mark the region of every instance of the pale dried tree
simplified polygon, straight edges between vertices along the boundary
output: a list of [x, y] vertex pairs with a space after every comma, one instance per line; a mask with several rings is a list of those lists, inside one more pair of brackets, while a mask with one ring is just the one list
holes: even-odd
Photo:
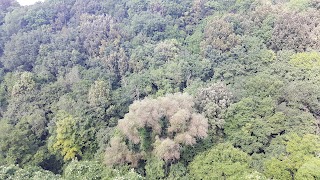
[[224, 116], [225, 110], [229, 107], [232, 102], [232, 94], [228, 89], [225, 84], [221, 83], [223, 82], [218, 82], [206, 88], [201, 88], [196, 98], [196, 106], [199, 112], [201, 112], [208, 118], [210, 126], [210, 130], [214, 131], [218, 129], [222, 129], [225, 121], [224, 120]]
[[235, 46], [240, 43], [240, 38], [235, 34], [234, 29], [232, 23], [228, 22], [222, 17], [223, 18], [215, 18], [209, 21], [206, 26], [204, 30], [204, 39], [201, 43], [201, 45], [202, 49], [206, 49], [210, 48], [218, 50], [220, 50], [223, 52], [228, 51]]
[[111, 166], [114, 165], [123, 164], [126, 162], [130, 162], [132, 166], [136, 166], [139, 158], [139, 154], [133, 154], [128, 148], [126, 144], [122, 140], [120, 137], [115, 137], [111, 139], [109, 148], [107, 147], [105, 155], [105, 159], [104, 163], [107, 165]]
[[180, 158], [180, 145], [174, 141], [168, 138], [162, 140], [158, 139], [156, 140], [155, 144], [156, 144], [154, 152], [155, 152], [156, 156], [161, 158], [165, 160], [166, 162], [175, 160]]
[[[150, 152], [157, 157], [161, 158], [167, 162], [176, 160], [180, 158], [180, 147], [184, 145], [192, 145], [196, 144], [198, 139], [204, 138], [207, 136], [208, 124], [207, 120], [203, 115], [196, 112], [195, 105], [193, 97], [187, 94], [177, 93], [175, 94], [169, 94], [163, 97], [160, 97], [156, 99], [149, 98], [139, 101], [135, 101], [129, 108], [129, 113], [127, 113], [123, 119], [119, 120], [118, 127], [119, 130], [127, 140], [127, 146], [130, 144], [136, 147], [140, 145], [139, 151], [135, 150], [139, 155], [142, 154], [146, 155]], [[132, 162], [127, 159], [119, 158], [117, 162], [111, 161], [114, 165], [114, 163]], [[107, 149], [106, 153], [114, 148], [117, 149], [117, 144], [111, 144], [109, 149]], [[143, 146], [149, 144], [150, 146]]]

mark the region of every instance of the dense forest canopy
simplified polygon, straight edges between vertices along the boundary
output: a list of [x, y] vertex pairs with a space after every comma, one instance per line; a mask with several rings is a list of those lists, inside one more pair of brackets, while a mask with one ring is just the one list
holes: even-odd
[[29, 6], [20, 6], [16, 0], [0, 0], [0, 179], [173, 179], [280, 179], [310, 180], [320, 178], [320, 0], [116, 0], [49, 0]]

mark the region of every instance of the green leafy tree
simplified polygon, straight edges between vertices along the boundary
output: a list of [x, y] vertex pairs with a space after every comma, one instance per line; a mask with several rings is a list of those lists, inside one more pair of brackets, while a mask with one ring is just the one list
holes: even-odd
[[295, 176], [297, 180], [298, 179], [319, 179], [320, 177], [320, 158], [318, 157], [314, 157], [302, 165], [298, 170]]
[[214, 77], [218, 80], [223, 80], [227, 83], [231, 83], [233, 84], [238, 81], [238, 78], [245, 76], [252, 75], [255, 73], [264, 71], [266, 66], [267, 68], [275, 59], [275, 53], [267, 48], [262, 39], [252, 36], [242, 36], [242, 41], [241, 45], [235, 46], [232, 50], [232, 56], [226, 52], [222, 54], [218, 52], [212, 53], [214, 54], [209, 53], [208, 55], [210, 59], [216, 67]]
[[79, 144], [76, 142], [80, 141], [78, 140], [77, 131], [80, 127], [77, 127], [78, 121], [78, 119], [70, 115], [63, 112], [59, 112], [57, 115], [56, 120], [57, 118], [55, 130], [50, 138], [51, 142], [49, 146], [49, 149], [62, 155], [65, 161], [68, 161], [73, 159], [82, 155], [81, 148]]
[[164, 167], [165, 163], [162, 159], [154, 158], [149, 158], [147, 162], [145, 167], [146, 171], [146, 178], [149, 179], [155, 180], [159, 179], [163, 179], [165, 176]]
[[219, 144], [211, 149], [196, 156], [194, 160], [190, 163], [189, 167], [190, 175], [193, 179], [237, 179], [241, 177], [246, 173], [251, 171], [249, 168], [250, 161], [250, 157], [244, 152], [238, 149], [234, 148], [231, 144], [226, 143], [224, 144]]
[[91, 113], [95, 116], [97, 116], [97, 124], [99, 124], [99, 120], [101, 122], [108, 122], [110, 117], [114, 115], [114, 105], [112, 105], [112, 101], [110, 89], [110, 85], [106, 83], [106, 82], [102, 80], [99, 80], [94, 82], [91, 86], [88, 93], [88, 101], [90, 109], [89, 113]]
[[[1, 120], [0, 121], [3, 125], [3, 132], [0, 137], [2, 145], [0, 151], [3, 157], [3, 161], [10, 164], [18, 164], [22, 166], [28, 165], [39, 165], [45, 161], [46, 157], [44, 156], [41, 157], [36, 154], [41, 153], [44, 146], [45, 148], [45, 140], [47, 136], [47, 130], [46, 128], [48, 121], [45, 115], [45, 111], [38, 106], [39, 100], [36, 94], [38, 93], [37, 84], [34, 75], [28, 71], [11, 76], [14, 83], [5, 83], [8, 90], [7, 94], [8, 100], [8, 104]], [[20, 140], [26, 138], [23, 142]]]
[[301, 10], [299, 11], [303, 10], [307, 10], [306, 9], [311, 3], [311, 1], [309, 0], [290, 0], [288, 4], [290, 8], [291, 8], [295, 10]]
[[289, 63], [293, 65], [302, 69], [306, 69], [309, 70], [313, 68], [320, 67], [320, 53], [318, 52], [304, 52], [302, 53], [298, 53], [292, 56], [290, 61]]
[[245, 98], [229, 107], [226, 117], [225, 132], [229, 140], [237, 147], [239, 147], [244, 151], [250, 154], [258, 153], [268, 145], [270, 136], [273, 134], [280, 134], [284, 129], [282, 124], [285, 118], [284, 114], [280, 112], [274, 113], [275, 108], [273, 99], [267, 98], [258, 100], [251, 98]]
[[[319, 162], [317, 155], [320, 151], [319, 142], [319, 136], [315, 135], [307, 134], [301, 137], [296, 134], [293, 134], [288, 137], [288, 141], [285, 142], [286, 146], [286, 150], [285, 154], [281, 154], [266, 161], [265, 166], [265, 173], [269, 178], [284, 179], [304, 179], [307, 177], [318, 177], [317, 170], [317, 168], [311, 168]], [[305, 173], [309, 171], [309, 176]], [[296, 177], [297, 173], [299, 175]]]
[[9, 165], [7, 166], [0, 166], [0, 179], [12, 180], [21, 179], [31, 179], [38, 180], [42, 179], [47, 180], [61, 180], [61, 176], [60, 175], [56, 175], [49, 171], [41, 169], [41, 168], [34, 166], [27, 167], [22, 169], [17, 166], [13, 165]]
[[76, 161], [71, 161], [67, 166], [64, 171], [63, 178], [67, 180], [82, 179], [90, 179], [94, 180], [103, 179], [111, 179], [115, 174], [112, 170], [105, 167], [100, 163], [99, 162], [91, 161], [80, 161], [74, 160]]
[[175, 163], [177, 164], [174, 164], [170, 166], [170, 170], [169, 174], [167, 178], [171, 180], [185, 180], [190, 179], [187, 168], [184, 164], [180, 163]]
[[4, 50], [4, 55], [1, 59], [2, 64], [3, 62], [4, 67], [10, 70], [14, 70], [19, 69], [28, 71], [32, 70], [33, 67], [37, 58], [38, 52], [41, 44], [47, 42], [48, 40], [47, 30], [48, 29], [45, 28], [41, 29], [28, 32], [22, 33], [18, 33], [12, 36], [10, 41], [6, 43]]
[[129, 171], [121, 172], [117, 171], [117, 176], [114, 177], [115, 180], [144, 180], [145, 178], [141, 175], [134, 171], [134, 169], [130, 169]]

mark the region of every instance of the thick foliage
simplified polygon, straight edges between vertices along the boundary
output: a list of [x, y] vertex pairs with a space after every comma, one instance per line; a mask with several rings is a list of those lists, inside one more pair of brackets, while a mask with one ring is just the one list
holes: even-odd
[[[30, 6], [20, 6], [16, 0], [0, 0], [0, 179], [36, 179], [40, 177], [47, 179], [193, 179], [268, 179], [319, 179], [319, 162], [317, 146], [320, 130], [320, 0], [116, 0], [46, 0]], [[60, 173], [61, 177], [51, 173]]]

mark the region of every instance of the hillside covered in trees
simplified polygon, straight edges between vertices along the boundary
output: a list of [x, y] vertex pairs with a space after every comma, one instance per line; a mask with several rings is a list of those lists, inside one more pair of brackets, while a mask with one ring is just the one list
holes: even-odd
[[49, 0], [29, 6], [21, 6], [14, 0], [0, 0], [0, 179], [44, 179], [48, 180], [105, 179], [160, 179], [183, 180], [191, 179], [304, 180], [320, 179], [320, 0], [314, 0]]

